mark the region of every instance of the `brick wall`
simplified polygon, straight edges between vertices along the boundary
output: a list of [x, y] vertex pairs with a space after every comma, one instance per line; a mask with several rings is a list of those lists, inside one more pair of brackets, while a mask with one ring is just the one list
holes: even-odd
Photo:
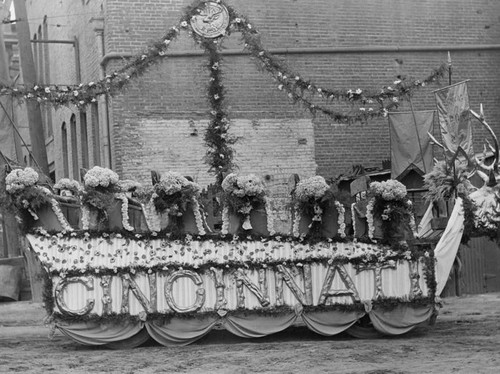
[[[462, 45], [500, 44], [500, 2], [492, 0], [444, 0], [440, 1], [376, 0], [358, 2], [333, 0], [235, 0], [228, 3], [246, 16], [260, 32], [263, 44], [268, 48], [355, 47], [377, 46], [444, 47], [438, 51], [362, 53], [358, 51], [344, 53], [283, 55], [284, 61], [295, 71], [323, 86], [338, 89], [347, 88], [378, 89], [384, 85], [392, 83], [400, 73], [421, 79], [446, 60], [448, 48], [452, 51], [453, 67], [453, 82], [469, 79], [471, 106], [476, 109], [483, 103], [487, 120], [499, 131], [500, 76], [497, 71], [500, 60], [500, 50], [453, 50]], [[260, 142], [252, 140], [252, 147], [259, 145], [259, 153], [253, 151], [245, 158], [237, 158], [242, 172], [272, 170], [275, 149], [289, 149], [286, 124], [304, 123], [299, 127], [293, 127], [294, 137], [308, 139], [307, 147], [314, 147], [314, 153], [303, 154], [300, 158], [312, 169], [307, 173], [333, 176], [361, 162], [364, 166], [380, 166], [382, 161], [390, 157], [388, 125], [385, 119], [347, 125], [333, 124], [325, 118], [313, 118], [300, 108], [289, 105], [286, 96], [266, 74], [259, 71], [247, 56], [226, 56], [223, 65], [229, 114], [237, 122], [233, 129], [238, 136], [241, 124], [257, 121], [276, 133], [271, 142], [267, 132]], [[190, 164], [191, 144], [201, 144], [201, 132], [196, 141], [190, 137], [184, 138], [187, 151], [172, 159], [161, 151], [179, 145], [179, 138], [172, 135], [178, 130], [189, 130], [186, 125], [190, 119], [197, 124], [207, 120], [208, 107], [204, 95], [208, 74], [201, 56], [167, 58], [112, 100], [110, 113], [113, 148], [113, 166], [122, 176], [144, 175], [143, 165], [159, 165], [158, 169], [167, 169], [156, 160], [167, 160], [169, 168], [179, 170]], [[83, 13], [82, 17], [56, 18], [57, 22], [67, 26], [51, 30], [53, 38], [80, 38], [82, 81], [98, 79], [100, 58], [89, 18], [101, 15], [105, 16], [105, 52], [138, 53], [150, 42], [159, 39], [169, 27], [177, 24], [182, 8], [191, 2], [184, 0], [100, 0], [41, 2], [30, 0], [30, 14], [61, 15], [64, 9], [71, 14]], [[414, 110], [435, 108], [432, 90], [440, 86], [436, 85], [420, 90], [413, 99]], [[192, 51], [198, 48], [186, 34], [170, 47], [172, 51]], [[60, 57], [54, 64], [61, 75], [53, 78], [71, 80], [71, 64], [63, 65]], [[241, 143], [262, 135], [262, 126], [245, 125], [245, 138]], [[287, 173], [304, 172], [302, 167], [290, 158], [281, 162]], [[242, 48], [238, 33], [224, 41], [227, 48]], [[123, 65], [122, 60], [110, 60], [105, 67], [108, 74]], [[486, 133], [475, 124], [474, 131], [477, 149]], [[199, 165], [190, 174], [203, 175], [208, 167], [198, 159]], [[54, 117], [57, 123], [70, 116], [63, 111], [60, 117]], [[149, 153], [154, 151], [157, 158], [152, 161]], [[258, 156], [263, 154], [270, 155], [264, 161]], [[64, 58], [72, 62], [71, 53]], [[334, 109], [343, 108], [334, 102]], [[308, 140], [312, 130], [315, 138]]]

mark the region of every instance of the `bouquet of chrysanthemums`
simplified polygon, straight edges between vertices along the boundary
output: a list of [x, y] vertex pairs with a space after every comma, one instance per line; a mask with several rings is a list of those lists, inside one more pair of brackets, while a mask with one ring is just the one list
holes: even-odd
[[121, 190], [118, 185], [119, 179], [118, 174], [111, 170], [110, 169], [97, 166], [94, 166], [92, 169], [88, 170], [83, 179], [84, 185], [82, 199], [83, 204], [97, 209], [101, 221], [105, 218], [107, 210], [111, 207], [115, 200], [115, 194]]
[[263, 181], [255, 174], [240, 176], [234, 173], [230, 173], [224, 179], [222, 183], [224, 205], [223, 218], [223, 229], [228, 226], [228, 215], [230, 212], [239, 216], [242, 220], [242, 229], [249, 230], [253, 228], [250, 219], [252, 212], [265, 206], [267, 217], [268, 232], [275, 232], [272, 228], [272, 216], [270, 210], [270, 204], [267, 204], [266, 191]]
[[294, 205], [295, 212], [295, 216], [293, 224], [293, 233], [296, 237], [300, 235], [300, 222], [302, 218], [308, 217], [311, 221], [308, 228], [313, 235], [321, 235], [322, 223], [324, 217], [324, 213], [334, 205], [338, 211], [339, 227], [339, 234], [345, 236], [344, 232], [345, 226], [343, 213], [345, 211], [339, 202], [335, 201], [335, 196], [331, 186], [326, 181], [322, 176], [315, 176], [300, 180], [297, 184], [295, 189], [292, 194], [292, 201]]
[[381, 220], [381, 235], [388, 240], [395, 237], [400, 237], [410, 227], [414, 225], [414, 221], [411, 201], [407, 196], [407, 189], [402, 183], [396, 180], [389, 180], [381, 182], [371, 182], [369, 192], [372, 198], [367, 207], [367, 218], [369, 226], [369, 237], [372, 238], [376, 227], [375, 220]]
[[41, 207], [50, 203], [52, 195], [51, 191], [48, 188], [38, 185], [39, 179], [39, 175], [34, 169], [27, 167], [24, 169], [14, 169], [7, 175], [5, 181], [8, 200], [6, 203], [13, 206], [19, 210], [28, 210], [33, 215]]
[[59, 194], [61, 196], [67, 197], [72, 196], [76, 197], [82, 193], [83, 192], [83, 188], [79, 182], [78, 181], [67, 178], [61, 178], [53, 187]]
[[180, 174], [175, 172], [167, 172], [160, 178], [159, 182], [154, 185], [152, 199], [153, 199], [156, 210], [161, 213], [166, 212], [172, 216], [181, 216], [186, 211], [187, 205], [193, 201], [193, 198], [198, 198], [200, 194], [201, 190], [200, 186], [196, 183], [189, 180]]
[[370, 191], [376, 199], [377, 198], [382, 199], [386, 201], [402, 201], [406, 199], [407, 194], [407, 190], [405, 186], [399, 181], [391, 179], [386, 181], [380, 182], [372, 182], [370, 185]]

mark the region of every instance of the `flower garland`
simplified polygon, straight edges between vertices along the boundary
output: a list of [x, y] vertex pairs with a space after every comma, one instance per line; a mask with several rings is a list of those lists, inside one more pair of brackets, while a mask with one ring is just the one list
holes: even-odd
[[346, 237], [345, 228], [346, 230], [345, 217], [345, 207], [337, 200], [334, 201], [338, 214], [338, 232], [341, 238], [345, 238]]
[[294, 206], [294, 219], [293, 223], [292, 232], [294, 237], [299, 237], [300, 235], [300, 221], [302, 217], [300, 206], [297, 202]]
[[125, 193], [118, 193], [114, 196], [121, 201], [121, 206], [122, 224], [123, 228], [128, 231], [134, 231], [134, 227], [130, 225], [128, 209], [129, 205], [128, 198]]
[[196, 225], [198, 230], [198, 234], [201, 235], [205, 235], [206, 233], [205, 229], [204, 228], [203, 219], [201, 215], [199, 203], [197, 198], [193, 196], [192, 199], [193, 212], [195, 217]]
[[59, 206], [59, 202], [56, 199], [52, 198], [50, 200], [52, 210], [56, 216], [63, 229], [63, 231], [73, 231], [73, 229], [68, 222], [66, 218], [62, 212]]
[[[71, 232], [52, 235], [41, 232], [29, 238], [44, 267], [53, 274], [65, 274], [63, 276], [73, 276], [85, 274], [106, 274], [165, 271], [178, 268], [206, 270], [212, 267], [221, 268], [241, 268], [250, 269], [292, 265], [300, 266], [306, 263], [325, 262], [329, 264], [343, 264], [347, 263], [363, 265], [391, 263], [401, 260], [409, 261], [432, 256], [432, 252], [425, 248], [417, 247], [400, 251], [384, 245], [354, 241], [337, 242], [329, 241], [319, 241], [315, 243], [308, 243], [297, 240], [284, 240], [280, 237], [263, 241], [234, 237], [227, 238], [215, 237], [198, 239], [186, 234], [184, 240], [168, 238], [149, 239], [133, 237], [127, 238], [119, 234], [95, 236], [86, 232], [84, 236]], [[58, 261], [58, 255], [64, 256], [65, 261]]]
[[152, 197], [150, 200], [145, 203], [141, 203], [142, 211], [143, 211], [148, 229], [153, 232], [157, 232], [161, 230], [161, 225], [159, 215], [155, 208], [154, 203]]
[[229, 226], [229, 208], [227, 204], [224, 204], [222, 212], [222, 224], [221, 233], [222, 235], [226, 235], [228, 234]]
[[355, 208], [356, 203], [352, 203], [351, 206], [351, 212], [353, 232], [353, 236], [356, 237], [357, 237], [356, 219], [356, 215]]
[[368, 236], [370, 240], [374, 241], [374, 234], [375, 228], [374, 221], [373, 208], [374, 210], [375, 199], [371, 198], [373, 199], [370, 199], [367, 205], [366, 212], [366, 216], [368, 227]]
[[81, 211], [82, 229], [84, 230], [88, 230], [90, 225], [90, 211], [88, 207], [89, 206], [83, 205], [81, 207]]
[[267, 220], [267, 229], [270, 235], [275, 235], [276, 233], [274, 227], [274, 212], [273, 212], [270, 199], [266, 196], [264, 199], [265, 203], [265, 208]]

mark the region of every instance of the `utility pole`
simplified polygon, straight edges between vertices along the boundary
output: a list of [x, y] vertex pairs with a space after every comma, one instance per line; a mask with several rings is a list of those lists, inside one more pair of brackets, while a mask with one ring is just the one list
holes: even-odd
[[[17, 20], [17, 32], [19, 47], [20, 59], [23, 82], [26, 87], [32, 87], [37, 83], [37, 79], [35, 66], [32, 52], [31, 41], [28, 18], [25, 4], [25, 0], [14, 0], [14, 4]], [[30, 140], [32, 148], [33, 155], [39, 167], [44, 174], [48, 176], [49, 174], [48, 159], [45, 144], [45, 137], [42, 120], [42, 116], [39, 103], [28, 99], [26, 103], [28, 115]]]

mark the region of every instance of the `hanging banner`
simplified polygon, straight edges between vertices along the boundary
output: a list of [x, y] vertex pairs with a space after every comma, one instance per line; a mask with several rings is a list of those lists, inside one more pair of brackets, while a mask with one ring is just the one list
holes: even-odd
[[473, 156], [472, 131], [469, 112], [469, 100], [467, 86], [467, 80], [459, 83], [434, 91], [437, 105], [438, 116], [443, 144], [445, 148], [447, 158], [452, 158], [456, 152], [459, 146], [464, 150], [467, 155]]
[[428, 132], [432, 133], [435, 111], [415, 111], [413, 112], [391, 112], [388, 116], [390, 132], [391, 150], [391, 178], [396, 179], [412, 164], [419, 168], [424, 174], [432, 169], [432, 161], [433, 155]]

